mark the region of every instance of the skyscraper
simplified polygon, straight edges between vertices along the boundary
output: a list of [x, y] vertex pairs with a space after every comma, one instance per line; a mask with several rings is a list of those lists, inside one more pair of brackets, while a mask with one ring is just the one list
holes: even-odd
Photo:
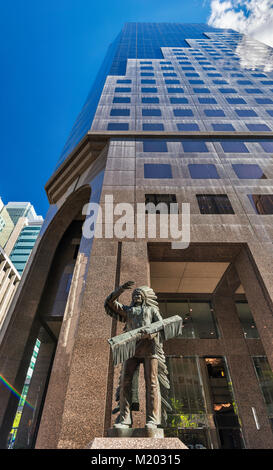
[[[134, 280], [137, 285], [150, 285], [156, 292], [163, 317], [179, 314], [185, 318], [183, 336], [165, 344], [171, 385], [170, 396], [173, 406], [164, 435], [178, 437], [191, 448], [273, 448], [273, 394], [272, 367], [273, 305], [272, 275], [273, 271], [272, 243], [273, 189], [273, 53], [271, 48], [231, 30], [214, 29], [204, 24], [128, 23], [111, 45], [85, 104], [70, 134], [54, 173], [45, 187], [51, 205], [23, 287], [17, 294], [18, 299], [11, 313], [13, 319], [0, 352], [1, 375], [18, 390], [22, 390], [26, 380], [29, 362], [39, 340], [39, 350], [24, 405], [20, 401], [20, 421], [17, 427], [14, 419], [18, 414], [18, 399], [6, 389], [1, 388], [1, 446], [49, 448], [83, 448], [95, 437], [104, 436], [113, 423], [111, 415], [119, 373], [112, 365], [107, 339], [121, 332], [120, 326], [104, 314], [104, 298], [116, 287], [128, 280]], [[165, 204], [169, 213], [165, 225], [171, 220], [172, 211], [177, 206], [182, 217], [185, 205], [190, 204], [190, 238], [179, 247], [173, 244], [175, 237], [165, 228], [150, 235], [142, 227], [149, 219], [149, 208], [139, 220], [137, 210], [141, 203]], [[142, 413], [134, 412], [134, 426], [143, 427]], [[130, 207], [133, 215], [128, 224], [120, 216]], [[14, 353], [11, 339], [17, 334], [17, 347]], [[95, 225], [97, 237], [88, 237]], [[144, 399], [142, 378], [139, 398]], [[181, 225], [189, 226], [189, 217]], [[96, 204], [101, 204], [95, 218]], [[162, 213], [155, 217], [159, 223]]]

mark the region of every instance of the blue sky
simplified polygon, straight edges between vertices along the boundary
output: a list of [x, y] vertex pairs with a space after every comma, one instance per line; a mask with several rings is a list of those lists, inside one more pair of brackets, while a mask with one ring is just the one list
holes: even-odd
[[44, 185], [52, 173], [72, 126], [83, 104], [109, 44], [127, 21], [182, 22], [207, 22], [209, 9], [203, 0], [103, 0], [99, 1], [85, 0], [16, 0], [12, 2], [2, 2], [0, 20], [1, 68], [0, 80], [1, 124], [1, 155], [0, 194], [5, 204], [9, 201], [29, 201], [33, 203], [38, 214], [45, 216], [48, 206]]

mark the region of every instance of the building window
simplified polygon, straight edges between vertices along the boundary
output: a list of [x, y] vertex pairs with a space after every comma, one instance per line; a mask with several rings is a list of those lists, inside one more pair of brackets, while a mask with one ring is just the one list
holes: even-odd
[[208, 152], [208, 149], [205, 142], [196, 140], [191, 140], [193, 141], [183, 141], [182, 144], [184, 152], [199, 152], [201, 153]]
[[183, 319], [183, 324], [184, 326], [182, 334], [179, 338], [184, 339], [192, 338], [205, 339], [214, 339], [218, 338], [218, 331], [215, 320], [212, 305], [208, 302], [188, 300], [176, 300], [164, 299], [159, 302], [160, 311], [164, 319], [174, 315], [180, 315]]
[[142, 97], [142, 103], [151, 104], [159, 103], [159, 98], [157, 97]]
[[273, 141], [259, 141], [259, 143], [261, 146], [264, 152], [269, 153], [273, 153]]
[[271, 129], [265, 124], [254, 124], [246, 123], [247, 128], [251, 131], [256, 131], [260, 132], [267, 131], [271, 131]]
[[263, 172], [263, 171], [258, 164], [233, 164], [232, 166], [237, 176], [241, 179], [266, 179], [266, 177]]
[[144, 93], [157, 93], [157, 88], [153, 87], [143, 87], [142, 89], [141, 87], [141, 92]]
[[119, 84], [130, 84], [131, 82], [131, 80], [129, 79], [118, 79], [116, 83]]
[[161, 110], [159, 109], [154, 109], [150, 108], [152, 109], [142, 109], [142, 116], [161, 116]]
[[253, 110], [247, 109], [235, 109], [236, 114], [240, 117], [257, 117], [257, 113]]
[[146, 77], [149, 76], [154, 76], [154, 73], [152, 72], [143, 72], [139, 75], [142, 76], [144, 77], [145, 75]]
[[[165, 204], [166, 210], [167, 208], [167, 213], [171, 213], [172, 204], [175, 204], [176, 214], [177, 212], [177, 204], [176, 195], [174, 194], [145, 194], [145, 205], [149, 204], [151, 205], [146, 207], [146, 213], [160, 213], [160, 210], [157, 210], [156, 207], [159, 204]], [[165, 211], [161, 211], [162, 214]]]
[[116, 103], [129, 103], [131, 102], [131, 98], [129, 97], [114, 97], [113, 101], [114, 105]]
[[205, 109], [204, 112], [206, 116], [211, 117], [224, 117], [225, 115], [224, 111], [220, 109]]
[[273, 373], [271, 369], [266, 356], [256, 356], [252, 357], [256, 374], [266, 406], [269, 419], [271, 424], [273, 430]]
[[146, 152], [166, 152], [168, 151], [167, 146], [167, 142], [163, 140], [156, 140], [152, 139], [154, 140], [144, 140], [143, 143], [143, 151]]
[[221, 124], [213, 123], [211, 124], [214, 131], [235, 131], [235, 130], [232, 124]]
[[248, 197], [256, 213], [262, 215], [272, 215], [273, 213], [273, 195], [271, 194], [263, 194], [265, 195], [259, 194], [248, 194]]
[[225, 153], [249, 153], [249, 152], [246, 146], [243, 142], [239, 141], [222, 141], [220, 143]]
[[247, 302], [235, 302], [236, 308], [241, 325], [243, 330], [244, 336], [247, 339], [255, 339], [259, 338], [259, 336], [257, 328], [252, 315], [251, 311]]
[[189, 164], [188, 166], [191, 177], [191, 178], [196, 179], [219, 179], [219, 176], [216, 168], [214, 164]]
[[129, 130], [129, 124], [127, 123], [108, 123], [107, 130], [116, 131], [124, 131]]
[[228, 197], [226, 194], [216, 194], [218, 195], [212, 194], [213, 195], [207, 194], [200, 194], [196, 195], [201, 215], [202, 214], [234, 214], [234, 212]]
[[130, 114], [130, 109], [111, 109], [110, 116], [129, 116]]
[[198, 100], [200, 104], [217, 104], [217, 102], [215, 98], [199, 97]]
[[167, 88], [167, 92], [170, 94], [171, 93], [184, 93], [184, 89], [182, 88], [175, 87], [171, 88]]
[[172, 178], [172, 172], [171, 165], [169, 164], [144, 164], [144, 178], [164, 179], [168, 179]]
[[219, 91], [223, 94], [229, 94], [238, 93], [236, 92], [238, 91], [233, 88], [219, 88]]
[[143, 123], [143, 131], [164, 131], [164, 125], [161, 123]]
[[273, 103], [272, 99], [268, 98], [255, 98], [255, 101], [259, 104], [273, 104]]
[[125, 87], [116, 87], [115, 89], [115, 93], [116, 92], [124, 93], [131, 92], [131, 88]]
[[186, 104], [188, 103], [188, 99], [184, 97], [170, 97], [170, 103], [173, 104]]
[[226, 101], [230, 104], [247, 104], [245, 100], [242, 98], [226, 98]]
[[200, 130], [198, 124], [194, 123], [177, 123], [177, 127], [178, 131], [198, 131]]
[[174, 116], [179, 117], [186, 116], [184, 117], [189, 116], [193, 116], [193, 111], [190, 109], [174, 109], [173, 112]]
[[207, 88], [193, 88], [194, 93], [204, 93], [208, 94], [206, 93], [211, 93], [211, 91]]
[[251, 89], [245, 89], [245, 91], [249, 94], [260, 94], [264, 93], [259, 89], [255, 88]]
[[156, 80], [152, 79], [142, 79], [141, 82], [141, 84], [156, 84]]

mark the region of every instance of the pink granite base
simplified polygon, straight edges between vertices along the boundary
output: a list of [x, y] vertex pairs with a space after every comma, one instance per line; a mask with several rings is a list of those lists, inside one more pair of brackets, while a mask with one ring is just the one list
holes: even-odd
[[189, 449], [177, 438], [124, 438], [126, 437], [118, 438], [95, 438], [88, 444], [87, 448], [90, 449], [153, 449]]

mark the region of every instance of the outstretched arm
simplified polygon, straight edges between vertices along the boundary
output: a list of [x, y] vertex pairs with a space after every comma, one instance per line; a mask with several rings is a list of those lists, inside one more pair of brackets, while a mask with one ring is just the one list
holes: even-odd
[[131, 289], [134, 283], [134, 281], [128, 281], [119, 287], [108, 296], [105, 301], [104, 307], [107, 314], [121, 321], [125, 322], [127, 318], [126, 309], [125, 311], [124, 305], [117, 301], [118, 297], [126, 290]]

